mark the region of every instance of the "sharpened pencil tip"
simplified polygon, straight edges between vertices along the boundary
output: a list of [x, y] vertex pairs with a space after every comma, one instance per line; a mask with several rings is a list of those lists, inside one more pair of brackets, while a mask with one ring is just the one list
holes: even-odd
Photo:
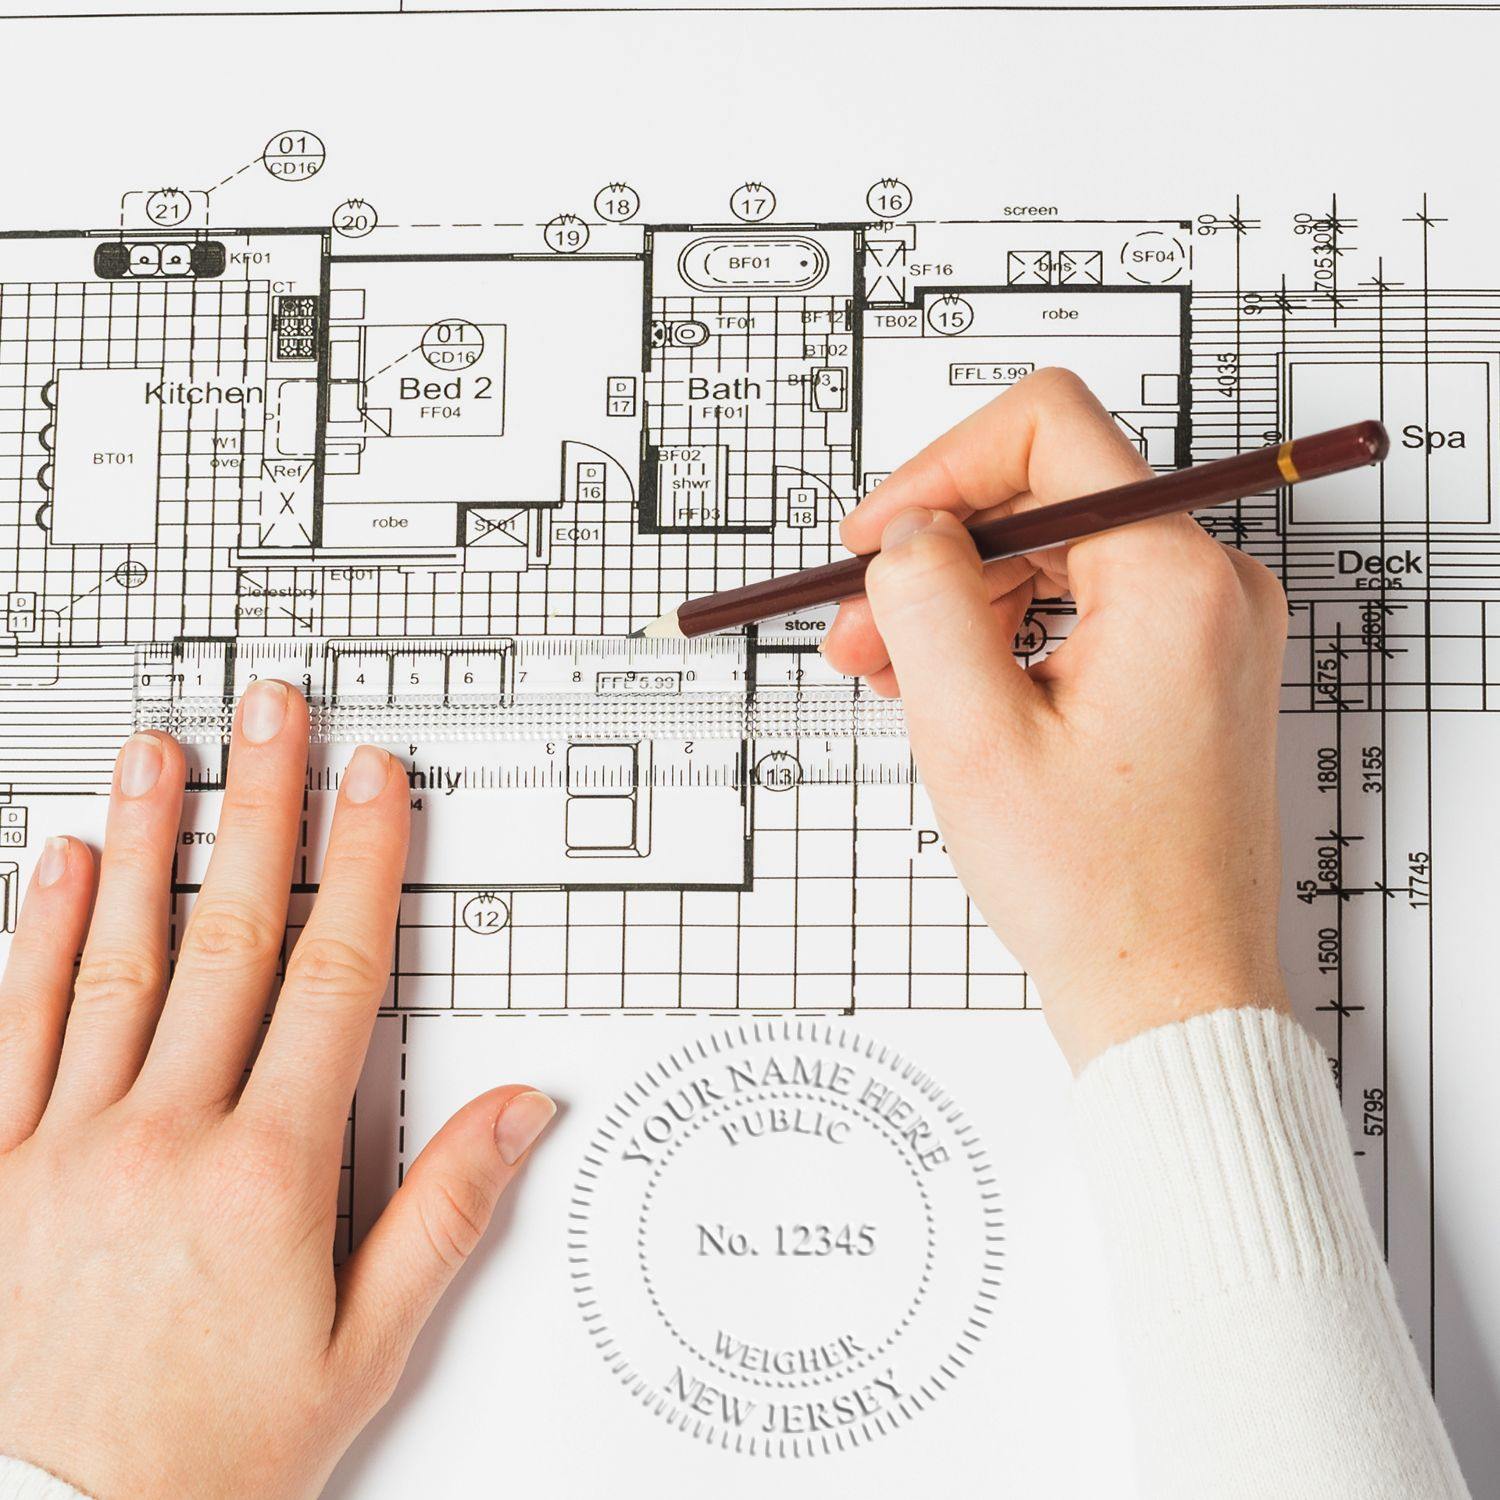
[[646, 638], [684, 639], [684, 634], [679, 623], [677, 611], [675, 608], [633, 633], [635, 637]]

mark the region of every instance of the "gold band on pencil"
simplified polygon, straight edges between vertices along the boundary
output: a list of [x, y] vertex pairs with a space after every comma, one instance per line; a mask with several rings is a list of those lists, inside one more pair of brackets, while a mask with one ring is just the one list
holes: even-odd
[[1281, 444], [1278, 450], [1276, 459], [1277, 467], [1284, 480], [1289, 484], [1295, 484], [1301, 478], [1292, 458], [1293, 443], [1288, 441]]

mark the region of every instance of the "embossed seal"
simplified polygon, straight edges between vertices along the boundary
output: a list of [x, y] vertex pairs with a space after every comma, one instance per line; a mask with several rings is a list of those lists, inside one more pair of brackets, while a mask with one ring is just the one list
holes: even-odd
[[732, 1450], [774, 1458], [842, 1451], [894, 1428], [932, 1403], [961, 1372], [991, 1317], [1003, 1255], [1001, 1205], [986, 1154], [958, 1105], [929, 1074], [888, 1046], [835, 1021], [789, 1018], [744, 1023], [691, 1043], [648, 1070], [608, 1113], [586, 1153], [573, 1196], [569, 1245], [574, 1286], [586, 1328], [616, 1377], [644, 1406], [685, 1433]]

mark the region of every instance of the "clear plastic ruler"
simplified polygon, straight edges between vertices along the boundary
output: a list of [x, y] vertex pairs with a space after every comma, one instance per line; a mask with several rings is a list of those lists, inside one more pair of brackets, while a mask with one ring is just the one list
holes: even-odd
[[900, 704], [831, 674], [806, 642], [752, 645], [744, 636], [716, 636], [687, 641], [585, 636], [488, 637], [410, 640], [381, 638], [266, 640], [182, 639], [140, 650], [135, 668], [136, 727], [166, 730], [185, 743], [207, 744], [227, 740], [238, 696], [257, 678], [277, 677], [297, 684], [310, 700], [313, 739], [324, 742], [587, 740], [597, 738], [720, 740], [895, 737], [905, 734]]

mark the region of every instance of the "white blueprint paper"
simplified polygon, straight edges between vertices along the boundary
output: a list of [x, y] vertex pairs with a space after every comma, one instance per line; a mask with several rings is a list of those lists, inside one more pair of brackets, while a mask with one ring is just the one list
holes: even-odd
[[[559, 1122], [414, 1361], [411, 1379], [334, 1478], [334, 1495], [558, 1493], [895, 1496], [941, 1490], [1060, 1497], [1128, 1493], [1128, 1433], [1096, 1248], [1067, 1145], [1067, 1082], [1027, 982], [957, 888], [899, 740], [768, 719], [725, 739], [725, 698], [837, 695], [814, 650], [826, 611], [777, 623], [746, 649], [644, 657], [620, 639], [679, 598], [833, 556], [838, 516], [915, 447], [1037, 365], [1077, 368], [1159, 469], [1378, 414], [1396, 443], [1385, 470], [1252, 498], [1208, 522], [1278, 570], [1293, 606], [1282, 727], [1287, 879], [1282, 950], [1300, 1012], [1334, 1058], [1363, 1185], [1422, 1359], [1476, 1493], [1500, 1482], [1493, 1371], [1500, 1356], [1496, 1180], [1488, 1160], [1496, 826], [1497, 424], [1500, 324], [1485, 15], [1340, 13], [375, 15], [15, 20], [0, 25], [0, 624], [0, 871], [7, 927], [46, 834], [99, 831], [113, 748], [137, 721], [181, 723], [257, 673], [305, 681], [337, 737], [377, 727], [412, 764], [417, 835], [394, 972], [349, 1130], [339, 1241], [356, 1242], [427, 1137], [466, 1098], [500, 1081], [529, 1080], [563, 1102]], [[177, 871], [183, 917], [208, 857], [222, 757], [201, 745]], [[297, 910], [311, 901], [343, 738], [317, 752]], [[497, 704], [539, 715], [555, 693], [593, 703], [572, 734], [490, 739]], [[1068, 620], [1040, 613], [1017, 647], [1044, 651]]]

